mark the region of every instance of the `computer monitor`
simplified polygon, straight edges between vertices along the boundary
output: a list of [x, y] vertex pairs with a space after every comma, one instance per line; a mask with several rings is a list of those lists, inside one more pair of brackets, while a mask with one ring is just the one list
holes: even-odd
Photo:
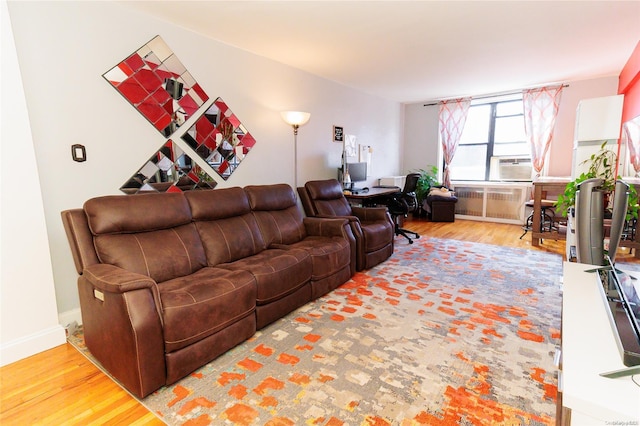
[[347, 163], [347, 169], [352, 183], [358, 182], [362, 182], [367, 180], [367, 162], [356, 162], [354, 163]]

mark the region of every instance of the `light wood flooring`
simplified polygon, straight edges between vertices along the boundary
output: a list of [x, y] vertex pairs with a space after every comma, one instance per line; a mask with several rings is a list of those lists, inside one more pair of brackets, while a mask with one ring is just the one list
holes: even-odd
[[[0, 373], [0, 425], [77, 425], [100, 424], [153, 425], [163, 423], [70, 345], [65, 344], [1, 368]], [[522, 230], [520, 226], [482, 222], [458, 220], [453, 223], [434, 223], [426, 220], [409, 218], [404, 224], [405, 228], [417, 231], [424, 236], [437, 237], [531, 249], [563, 254], [565, 247], [564, 241], [544, 240], [541, 246], [532, 248], [530, 234], [521, 239]], [[639, 262], [629, 255], [627, 251], [619, 255], [630, 261]], [[400, 236], [397, 244], [405, 244]]]

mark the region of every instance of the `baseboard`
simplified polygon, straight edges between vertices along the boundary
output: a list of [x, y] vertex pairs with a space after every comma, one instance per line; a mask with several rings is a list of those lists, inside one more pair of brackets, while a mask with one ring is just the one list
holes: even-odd
[[58, 314], [58, 320], [60, 325], [66, 328], [70, 324], [74, 322], [78, 325], [82, 324], [81, 312], [80, 308], [76, 308], [68, 311], [63, 312]]
[[0, 348], [0, 367], [20, 360], [60, 345], [66, 343], [66, 337], [65, 330], [61, 325], [57, 324], [56, 325], [37, 332], [3, 344]]

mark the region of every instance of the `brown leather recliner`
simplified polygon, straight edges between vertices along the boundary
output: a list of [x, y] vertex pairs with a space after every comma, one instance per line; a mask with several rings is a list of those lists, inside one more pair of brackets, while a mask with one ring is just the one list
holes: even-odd
[[367, 207], [351, 206], [344, 196], [340, 183], [335, 179], [308, 181], [304, 187], [297, 188], [302, 204], [307, 216], [314, 217], [343, 217], [349, 219], [349, 223], [356, 240], [356, 269], [359, 271], [370, 268], [384, 261], [393, 254], [394, 246], [394, 225], [386, 207]]

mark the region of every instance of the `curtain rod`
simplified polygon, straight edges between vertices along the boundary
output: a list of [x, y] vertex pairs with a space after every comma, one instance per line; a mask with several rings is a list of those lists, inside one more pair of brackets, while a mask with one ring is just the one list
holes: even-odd
[[[493, 94], [485, 95], [474, 97], [472, 97], [472, 100], [478, 100], [496, 97], [501, 96], [507, 96], [517, 94], [521, 94], [525, 90], [531, 90], [529, 89], [524, 89], [517, 91], [505, 92]], [[424, 104], [423, 106], [434, 106], [439, 104], [447, 100], [452, 100], [462, 98], [466, 96], [462, 96], [458, 97], [445, 99], [440, 100], [436, 102]], [[569, 87], [569, 84], [562, 84], [562, 88]], [[538, 88], [546, 86], [535, 87]]]

